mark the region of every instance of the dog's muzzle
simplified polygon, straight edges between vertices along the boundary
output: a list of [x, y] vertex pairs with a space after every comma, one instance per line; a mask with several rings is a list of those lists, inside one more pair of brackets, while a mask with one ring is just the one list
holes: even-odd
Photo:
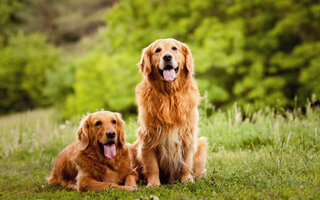
[[98, 141], [98, 144], [100, 148], [100, 152], [106, 157], [111, 159], [115, 157], [117, 152], [116, 151], [115, 138], [116, 132], [113, 130], [108, 130], [106, 133], [106, 138], [107, 138], [105, 142], [101, 143], [102, 142]]
[[162, 77], [167, 81], [174, 81], [178, 72], [179, 68], [179, 66], [176, 67], [175, 68], [173, 63], [175, 63], [176, 64], [171, 54], [167, 53], [162, 57], [163, 61], [164, 67], [163, 69], [159, 69], [159, 72]]

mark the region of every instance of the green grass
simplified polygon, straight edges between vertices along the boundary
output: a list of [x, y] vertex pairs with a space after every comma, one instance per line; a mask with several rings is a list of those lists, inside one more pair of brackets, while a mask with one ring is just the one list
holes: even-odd
[[[200, 136], [207, 136], [210, 142], [206, 176], [193, 184], [183, 185], [179, 183], [172, 185], [166, 185], [156, 188], [147, 188], [140, 184], [138, 190], [134, 192], [117, 191], [89, 192], [82, 193], [51, 186], [46, 183], [46, 178], [49, 174], [57, 155], [64, 147], [75, 139], [75, 133], [80, 117], [70, 121], [61, 121], [55, 110], [40, 110], [0, 117], [0, 199], [77, 199], [81, 198], [94, 199], [226, 199], [320, 199], [320, 132], [320, 110], [307, 108], [307, 112], [303, 116], [299, 110], [277, 114], [272, 111], [257, 112], [244, 119], [236, 107], [227, 113], [217, 111], [212, 117], [206, 118], [202, 113], [200, 123]], [[126, 127], [127, 141], [131, 142], [135, 141], [136, 119], [126, 119]]]

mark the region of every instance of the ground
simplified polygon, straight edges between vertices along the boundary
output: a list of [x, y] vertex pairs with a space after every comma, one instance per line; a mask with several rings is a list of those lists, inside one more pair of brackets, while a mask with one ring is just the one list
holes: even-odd
[[[119, 191], [87, 192], [82, 193], [48, 185], [46, 179], [58, 154], [64, 147], [75, 139], [75, 132], [81, 117], [68, 121], [62, 121], [54, 109], [37, 110], [0, 117], [0, 199], [77, 199], [81, 198], [92, 199], [320, 199], [320, 186], [319, 182], [320, 172], [320, 109], [306, 107], [305, 113], [298, 109], [288, 112], [282, 111], [281, 113], [270, 110], [261, 111], [254, 114], [244, 115], [236, 106], [228, 112], [215, 111], [212, 117], [207, 117], [201, 111], [200, 130], [199, 136], [206, 136], [209, 140], [209, 151], [206, 176], [191, 184], [185, 185], [178, 182], [173, 185], [165, 185], [155, 188], [147, 188], [140, 183], [138, 191], [132, 192]], [[134, 117], [126, 117], [126, 127], [127, 141], [132, 143], [135, 139], [136, 121]]]

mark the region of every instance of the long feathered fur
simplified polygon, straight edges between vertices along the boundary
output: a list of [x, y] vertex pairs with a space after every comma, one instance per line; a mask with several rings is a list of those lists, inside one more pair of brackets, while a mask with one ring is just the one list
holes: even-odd
[[[181, 43], [181, 50], [184, 54], [185, 58], [182, 62], [181, 71], [174, 82], [168, 82], [159, 79], [157, 70], [150, 61], [151, 44], [148, 48], [144, 49], [139, 66], [144, 75], [143, 79], [136, 88], [136, 95], [139, 113], [138, 122], [138, 128], [137, 157], [143, 165], [143, 157], [141, 151], [154, 151], [157, 157], [159, 167], [162, 174], [166, 178], [175, 180], [180, 178], [181, 174], [181, 169], [184, 164], [185, 158], [185, 152], [190, 150], [193, 155], [196, 151], [196, 137], [198, 130], [198, 120], [199, 116], [197, 107], [201, 100], [199, 91], [196, 83], [194, 77], [192, 56], [190, 51], [187, 46]], [[206, 141], [202, 144], [206, 145]]]

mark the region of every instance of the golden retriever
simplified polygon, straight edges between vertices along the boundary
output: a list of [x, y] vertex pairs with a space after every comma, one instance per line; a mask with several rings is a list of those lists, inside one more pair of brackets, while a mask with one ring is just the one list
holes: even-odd
[[199, 116], [197, 108], [201, 98], [194, 76], [194, 68], [192, 55], [188, 47], [184, 44], [174, 39], [159, 39], [154, 42], [144, 49], [142, 55], [141, 59], [138, 65], [144, 77], [136, 88], [136, 95], [138, 107], [138, 128], [137, 132], [138, 138], [133, 147], [136, 158], [135, 166], [143, 171], [137, 171], [142, 174], [147, 181], [147, 186], [158, 186], [162, 183], [172, 183], [176, 180], [181, 180], [183, 183], [192, 182], [194, 177], [199, 178], [204, 174], [207, 155], [207, 149], [208, 147], [206, 138], [196, 138], [198, 130], [198, 122]]
[[50, 176], [48, 179], [49, 184], [85, 191], [90, 190], [100, 191], [113, 188], [126, 190], [130, 191], [135, 189], [138, 176], [137, 172], [131, 167], [131, 156], [128, 147], [125, 143], [124, 122], [121, 118], [120, 114], [107, 111], [100, 111], [87, 116], [82, 120], [77, 132], [77, 140], [64, 149], [59, 155], [55, 163]]

